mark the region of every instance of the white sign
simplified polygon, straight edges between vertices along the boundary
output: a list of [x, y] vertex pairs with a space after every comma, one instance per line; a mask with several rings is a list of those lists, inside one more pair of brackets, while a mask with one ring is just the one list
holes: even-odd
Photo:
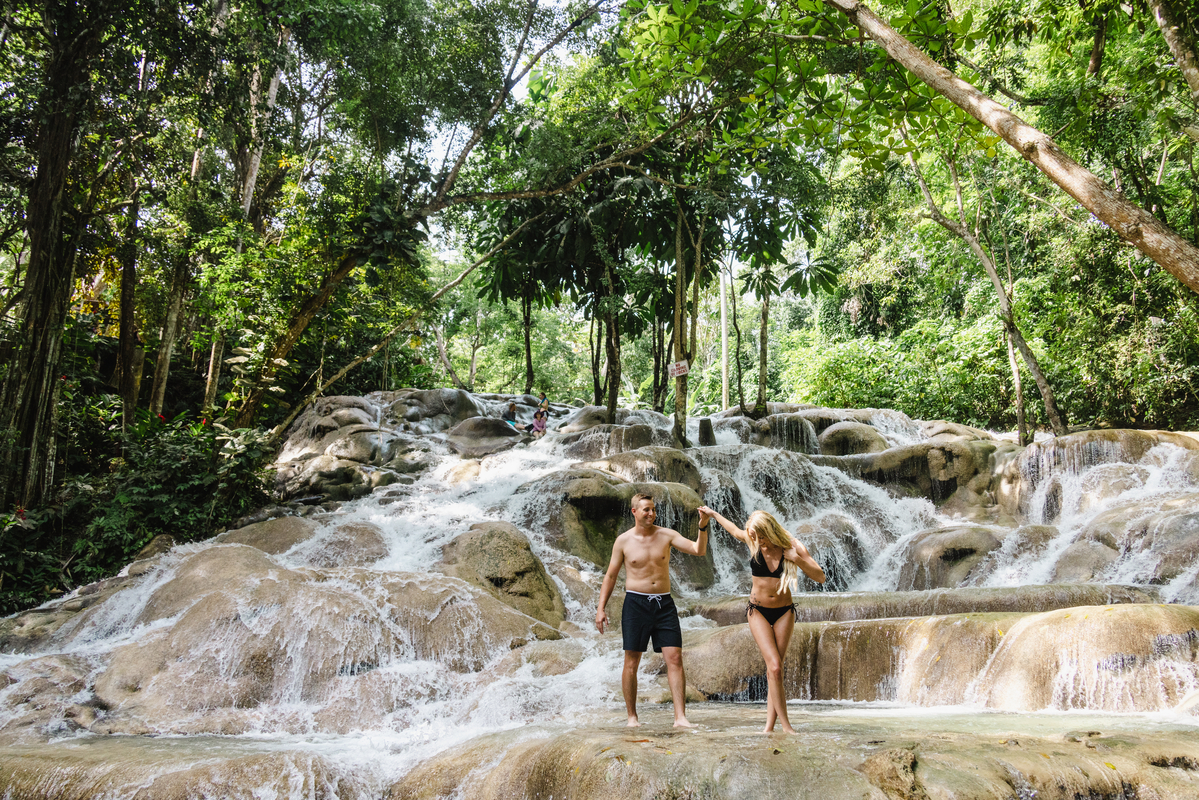
[[672, 377], [678, 377], [687, 375], [689, 372], [689, 362], [684, 360], [672, 363], [669, 367], [669, 375]]

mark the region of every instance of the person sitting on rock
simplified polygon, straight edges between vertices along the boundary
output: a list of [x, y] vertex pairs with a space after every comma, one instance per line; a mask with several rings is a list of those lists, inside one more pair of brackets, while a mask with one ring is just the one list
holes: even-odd
[[603, 580], [595, 621], [601, 635], [608, 621], [605, 607], [614, 589], [621, 568], [626, 567], [626, 594], [622, 614], [624, 661], [622, 676], [622, 689], [627, 711], [629, 728], [640, 725], [636, 710], [638, 666], [652, 636], [655, 651], [663, 653], [673, 705], [675, 727], [695, 727], [685, 717], [685, 675], [681, 656], [682, 636], [676, 607], [671, 596], [669, 564], [672, 547], [690, 555], [701, 556], [706, 554], [708, 534], [707, 516], [701, 512], [698, 538], [693, 542], [674, 530], [657, 526], [655, 501], [647, 494], [636, 494], [632, 501], [633, 527], [617, 537], [613, 545], [610, 563]]
[[510, 402], [507, 410], [502, 415], [502, 419], [515, 429], [522, 431], [526, 429], [525, 425], [516, 421], [516, 402]]
[[752, 588], [746, 612], [750, 630], [766, 664], [767, 693], [767, 720], [763, 733], [772, 733], [777, 719], [786, 733], [795, 733], [788, 719], [786, 697], [783, 685], [783, 665], [795, 622], [795, 610], [792, 594], [798, 584], [797, 568], [818, 584], [826, 581], [825, 573], [802, 543], [792, 537], [770, 513], [759, 510], [750, 515], [743, 531], [720, 514], [703, 505], [697, 511], [714, 519], [731, 535], [749, 547]]
[[532, 430], [534, 438], [539, 438], [545, 434], [547, 421], [547, 412], [539, 408], [534, 414], [532, 426]]

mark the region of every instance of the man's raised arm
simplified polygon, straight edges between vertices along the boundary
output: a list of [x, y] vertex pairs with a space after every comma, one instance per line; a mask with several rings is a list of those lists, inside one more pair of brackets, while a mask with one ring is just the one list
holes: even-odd
[[698, 529], [698, 538], [694, 541], [687, 538], [676, 531], [671, 542], [672, 546], [684, 553], [696, 556], [702, 556], [706, 554], [708, 535], [708, 527], [710, 523], [705, 524], [701, 517], [701, 523]]

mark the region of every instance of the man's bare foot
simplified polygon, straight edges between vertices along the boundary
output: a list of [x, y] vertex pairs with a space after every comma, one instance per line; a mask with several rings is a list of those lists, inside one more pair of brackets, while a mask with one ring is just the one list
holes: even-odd
[[674, 727], [691, 728], [697, 727], [697, 725], [688, 721], [685, 717], [677, 718], [674, 723]]
[[627, 727], [639, 727], [641, 724], [637, 717], [633, 716], [628, 718]]

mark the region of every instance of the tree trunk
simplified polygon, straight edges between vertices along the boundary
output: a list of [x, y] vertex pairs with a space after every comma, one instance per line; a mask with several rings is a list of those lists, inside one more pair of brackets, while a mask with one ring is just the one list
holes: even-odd
[[214, 413], [219, 384], [224, 349], [226, 342], [226, 335], [224, 329], [219, 329], [216, 334], [211, 345], [208, 369], [206, 379], [205, 394], [202, 412], [208, 414]]
[[79, 112], [90, 93], [87, 76], [105, 20], [79, 20], [84, 11], [77, 5], [65, 4], [56, 7], [57, 27], [53, 41], [66, 47], [53, 51], [46, 65], [46, 82], [37, 116], [41, 121], [37, 134], [36, 172], [29, 189], [26, 219], [29, 245], [20, 328], [0, 393], [0, 511], [16, 505], [38, 506], [53, 481], [57, 399], [62, 336], [73, 286], [76, 239], [67, 228], [69, 174], [77, 138]]
[[604, 329], [597, 305], [594, 315], [590, 323], [589, 331], [595, 332], [589, 336], [591, 366], [591, 373], [593, 381], [593, 405], [599, 405], [604, 402], [604, 394], [600, 374], [601, 353], [603, 349]]
[[[686, 360], [687, 347], [684, 308], [686, 289], [685, 277], [686, 267], [683, 235], [685, 222], [683, 209], [680, 203], [677, 207], [676, 224], [676, 239], [675, 243], [676, 255], [675, 305], [674, 314], [674, 361], [678, 362]], [[684, 374], [675, 377], [675, 391], [674, 420], [672, 434], [676, 446], [685, 448], [690, 446], [686, 436], [688, 376]]]
[[526, 378], [524, 391], [527, 395], [532, 392], [534, 381], [534, 374], [531, 347], [532, 307], [532, 286], [527, 286], [526, 291], [522, 299], [522, 308]]
[[460, 380], [450, 361], [443, 331], [440, 326], [434, 325], [432, 327], [435, 337], [439, 359], [442, 363], [455, 387], [463, 390], [470, 391], [470, 388]]
[[759, 356], [759, 370], [758, 393], [756, 404], [754, 410], [754, 416], [759, 419], [767, 415], [766, 388], [767, 384], [768, 344], [769, 295], [763, 297], [762, 302], [760, 321]]
[[619, 325], [619, 320], [616, 310], [616, 288], [612, 273], [612, 265], [605, 256], [603, 264], [606, 289], [606, 298], [604, 316], [607, 328], [607, 344], [605, 349], [607, 361], [607, 376], [606, 381], [608, 389], [607, 416], [608, 424], [617, 424], [616, 412], [620, 390], [621, 367]]
[[1096, 23], [1092, 49], [1087, 70], [1087, 75], [1092, 76], [1098, 76], [1100, 72], [1104, 55], [1106, 42], [1107, 15], [1103, 15]]
[[[251, 82], [251, 148], [240, 193], [242, 212], [245, 219], [250, 219], [250, 215], [256, 183], [265, 147], [265, 138], [263, 131], [276, 105], [277, 95], [283, 69], [276, 67], [272, 72], [265, 98], [262, 97], [263, 66], [261, 64], [255, 69]], [[290, 28], [284, 27], [279, 33], [278, 46], [283, 51], [288, 45], [291, 33]]]
[[[1058, 409], [1053, 391], [1042, 371], [1035, 355], [1026, 342], [1015, 320], [1006, 288], [999, 276], [993, 261], [982, 246], [977, 236], [961, 221], [955, 221], [945, 216], [935, 201], [914, 156], [909, 153], [909, 159], [915, 171], [932, 219], [948, 231], [964, 241], [982, 264], [996, 291], [1005, 328], [1033, 376], [1044, 402], [1049, 423], [1056, 436], [1067, 435], [1068, 430], [1063, 416]], [[949, 166], [957, 192], [960, 217], [965, 218], [964, 209], [961, 204], [961, 193], [955, 162], [949, 158]]]
[[162, 414], [170, 368], [170, 362], [176, 337], [178, 333], [180, 316], [189, 280], [188, 258], [180, 255], [172, 280], [167, 316], [163, 326], [161, 338], [157, 353], [151, 394], [150, 409], [152, 414]]
[[1026, 417], [1021, 378], [1011, 337], [1005, 329], [1004, 337], [1010, 366], [1012, 374], [1017, 416], [1018, 442], [1021, 446], [1027, 445], [1031, 440], [1028, 435]]
[[357, 265], [357, 256], [352, 255], [344, 257], [335, 270], [325, 277], [317, 292], [307, 298], [293, 314], [286, 328], [267, 353], [254, 385], [238, 412], [235, 424], [239, 427], [247, 427], [251, 425], [265, 395], [266, 389], [282, 366], [280, 362], [285, 359], [317, 313], [325, 306], [336, 290]]
[[140, 372], [137, 355], [138, 343], [135, 312], [135, 292], [137, 281], [138, 216], [141, 211], [136, 196], [128, 211], [128, 222], [125, 240], [122, 244], [118, 362], [118, 387], [122, 402], [122, 430], [127, 429], [137, 406]]
[[1169, 49], [1175, 60], [1190, 90], [1192, 102], [1199, 107], [1199, 53], [1197, 53], [1194, 35], [1194, 27], [1199, 21], [1194, 19], [1179, 19], [1171, 0], [1149, 0], [1149, 4]]
[[1194, 291], [1199, 293], [1199, 249], [1147, 212], [1127, 200], [1118, 192], [1070, 158], [1053, 140], [935, 61], [888, 25], [859, 0], [828, 0], [902, 66], [989, 128], [1072, 197], [1120, 236]]
[[[729, 382], [728, 338], [728, 325], [727, 302], [728, 289], [723, 274], [720, 277], [721, 359], [722, 399], [722, 410], [729, 408], [730, 403]], [[730, 256], [730, 276], [732, 260]]]

